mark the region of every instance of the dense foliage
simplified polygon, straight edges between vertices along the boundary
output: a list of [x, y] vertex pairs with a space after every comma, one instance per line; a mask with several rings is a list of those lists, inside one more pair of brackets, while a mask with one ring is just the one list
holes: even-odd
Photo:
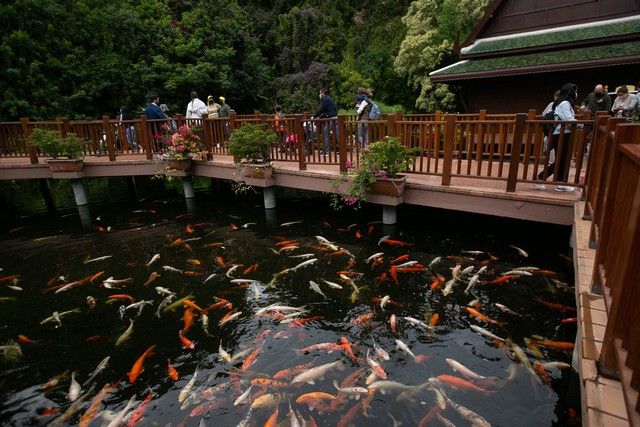
[[70, 134], [65, 137], [61, 137], [59, 133], [55, 131], [39, 128], [35, 128], [31, 134], [28, 142], [39, 150], [44, 154], [53, 158], [53, 159], [66, 158], [71, 160], [83, 158], [87, 141], [79, 137], [74, 134]]
[[283, 105], [285, 111], [313, 111], [318, 107], [317, 90], [322, 86], [328, 86], [340, 108], [353, 109], [355, 89], [360, 86], [373, 87], [375, 100], [382, 104], [399, 104], [410, 108], [431, 109], [452, 105], [450, 95], [428, 83], [428, 72], [455, 59], [451, 47], [464, 36], [479, 17], [487, 0], [345, 1], [330, 0], [319, 2], [280, 0], [261, 1], [223, 0], [115, 0], [107, 2], [94, 0], [7, 0], [0, 3], [0, 120], [14, 120], [20, 117], [50, 119], [60, 115], [73, 118], [114, 116], [124, 104], [135, 114], [141, 113], [147, 95], [155, 93], [169, 106], [171, 113], [184, 113], [191, 89], [197, 90], [203, 100], [208, 95], [223, 96], [236, 112], [270, 111], [276, 103]]
[[229, 139], [229, 153], [235, 157], [249, 162], [262, 163], [269, 161], [271, 149], [276, 140], [276, 136], [275, 132], [260, 125], [249, 124], [245, 124], [234, 131]]

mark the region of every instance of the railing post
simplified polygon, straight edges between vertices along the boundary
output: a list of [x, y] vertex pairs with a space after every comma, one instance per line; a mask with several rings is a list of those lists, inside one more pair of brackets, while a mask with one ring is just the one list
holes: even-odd
[[[591, 174], [593, 170], [593, 164], [596, 151], [595, 150], [595, 143], [597, 140], [598, 132], [600, 125], [604, 125], [609, 116], [608, 112], [599, 111], [594, 118], [591, 134], [588, 137], [588, 159], [585, 172], [584, 185], [581, 197], [581, 201], [589, 201], [591, 190], [589, 185], [591, 178]], [[591, 220], [591, 213], [588, 206], [585, 205], [585, 207], [583, 219], [587, 220]]]
[[207, 152], [206, 157], [208, 161], [213, 159], [212, 155], [213, 151], [213, 137], [212, 120], [207, 118], [202, 120], [204, 133], [204, 145]]
[[396, 136], [396, 127], [395, 114], [387, 114], [386, 133], [386, 135], [391, 136], [391, 137]]
[[146, 153], [146, 158], [150, 160], [153, 158], [153, 148], [152, 150], [153, 145], [151, 139], [153, 135], [150, 135], [150, 131], [146, 116], [140, 116], [140, 132], [142, 140], [142, 143]]
[[254, 110], [254, 118], [258, 120], [258, 123], [263, 123], [263, 119], [262, 114], [259, 110]]
[[338, 140], [339, 148], [339, 165], [341, 174], [342, 173], [347, 171], [346, 163], [347, 157], [346, 128], [345, 115], [338, 115], [338, 122], [339, 136]]
[[478, 111], [480, 112], [479, 113], [478, 120], [482, 121], [486, 120], [487, 109], [482, 109]]
[[234, 111], [232, 111], [230, 115], [230, 124], [231, 130], [233, 130], [237, 128], [237, 113]]
[[445, 120], [443, 156], [443, 160], [442, 181], [441, 185], [448, 186], [451, 184], [451, 176], [453, 153], [456, 129], [456, 114], [448, 114]]
[[113, 133], [111, 132], [110, 125], [109, 120], [110, 122], [109, 116], [102, 116], [102, 130], [106, 138], [108, 155], [110, 161], [116, 161], [114, 142], [113, 137]]
[[525, 124], [527, 116], [523, 113], [517, 113], [516, 117], [511, 148], [511, 155], [508, 178], [507, 181], [507, 192], [515, 192], [517, 183], [517, 178], [522, 148], [522, 141], [524, 134]]
[[20, 120], [21, 124], [23, 137], [25, 142], [27, 150], [30, 160], [31, 164], [38, 164], [39, 162], [36, 147], [35, 147], [27, 142], [30, 136], [29, 118], [21, 118]]
[[295, 118], [295, 126], [297, 138], [298, 164], [300, 170], [306, 170], [306, 158], [305, 137], [304, 124], [308, 117], [308, 113], [303, 113], [302, 117], [298, 115]]
[[402, 125], [399, 123], [403, 120], [403, 116], [401, 111], [397, 111], [395, 114], [394, 123], [395, 121], [395, 136], [396, 136], [402, 139], [404, 136], [402, 130]]

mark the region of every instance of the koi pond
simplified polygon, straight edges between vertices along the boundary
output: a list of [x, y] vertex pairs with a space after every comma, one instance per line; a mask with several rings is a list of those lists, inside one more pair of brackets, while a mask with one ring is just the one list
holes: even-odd
[[360, 211], [331, 212], [326, 199], [279, 197], [277, 211], [266, 216], [259, 199], [222, 192], [215, 195], [200, 193], [191, 212], [175, 193], [162, 199], [91, 206], [92, 232], [83, 231], [77, 214], [4, 218], [0, 232], [0, 422], [4, 425], [200, 425], [413, 426], [417, 425], [534, 426], [579, 424], [580, 402], [577, 376], [570, 366], [576, 331], [572, 265], [568, 244], [569, 228], [439, 210], [401, 207], [398, 226], [382, 226], [380, 207], [366, 206]]

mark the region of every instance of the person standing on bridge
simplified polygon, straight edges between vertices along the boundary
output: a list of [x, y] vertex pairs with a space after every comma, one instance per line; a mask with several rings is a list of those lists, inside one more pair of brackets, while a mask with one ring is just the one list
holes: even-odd
[[224, 123], [223, 127], [225, 140], [228, 140], [230, 133], [230, 124], [228, 120], [231, 114], [231, 107], [227, 104], [224, 96], [220, 96], [219, 99], [220, 103], [220, 107], [218, 111], [219, 117], [228, 119]]
[[[550, 149], [555, 151], [556, 155], [556, 161], [546, 166], [538, 175], [538, 180], [546, 180], [550, 176], [554, 176], [555, 181], [566, 181], [568, 176], [568, 164], [571, 154], [571, 134], [572, 126], [557, 124], [553, 131], [551, 145]], [[562, 121], [576, 121], [575, 114], [573, 107], [576, 103], [577, 97], [577, 85], [568, 83], [562, 86], [558, 99], [555, 100], [552, 106], [554, 113], [554, 119]], [[556, 191], [563, 191], [567, 192], [574, 191], [574, 187], [563, 185], [556, 185]], [[558, 167], [558, 176], [555, 174], [556, 162]], [[562, 136], [560, 134], [561, 127], [565, 128]], [[562, 146], [558, 146], [562, 137]]]
[[192, 91], [190, 95], [191, 95], [191, 100], [188, 104], [186, 110], [186, 119], [199, 119], [203, 117], [203, 116], [207, 114], [207, 107], [204, 102], [199, 99], [196, 91]]
[[589, 110], [594, 114], [599, 111], [603, 111], [609, 113], [611, 110], [612, 101], [608, 94], [606, 93], [603, 85], [599, 84], [595, 86], [594, 91], [589, 94], [587, 98], [583, 101], [582, 105], [581, 110]]
[[337, 111], [337, 107], [333, 99], [330, 97], [327, 89], [321, 89], [319, 92], [319, 98], [321, 101], [321, 106], [314, 116], [310, 117], [313, 118], [330, 119], [323, 123], [324, 131], [324, 148], [322, 154], [326, 156], [329, 152], [329, 135], [330, 129], [333, 130], [336, 142], [338, 140]]

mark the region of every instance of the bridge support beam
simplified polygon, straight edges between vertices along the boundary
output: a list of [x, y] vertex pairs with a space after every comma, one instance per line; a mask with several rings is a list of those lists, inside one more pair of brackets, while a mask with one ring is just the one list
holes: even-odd
[[51, 187], [50, 180], [45, 178], [39, 179], [39, 184], [42, 195], [47, 209], [47, 211], [51, 213], [55, 211], [55, 206], [51, 191]]
[[125, 177], [130, 200], [133, 202], [137, 202], [138, 198], [137, 193], [137, 189], [134, 175]]
[[187, 199], [191, 199], [195, 197], [192, 178], [191, 176], [183, 176], [182, 179], [184, 194], [185, 198]]
[[71, 183], [74, 194], [75, 200], [77, 206], [83, 206], [88, 204], [85, 189], [83, 184], [83, 180], [80, 178], [72, 178]]
[[263, 190], [263, 194], [264, 206], [266, 210], [275, 209], [276, 207], [276, 200], [274, 187], [264, 187]]
[[383, 224], [388, 225], [392, 225], [397, 223], [397, 207], [395, 206], [385, 206], [387, 205], [383, 206]]

